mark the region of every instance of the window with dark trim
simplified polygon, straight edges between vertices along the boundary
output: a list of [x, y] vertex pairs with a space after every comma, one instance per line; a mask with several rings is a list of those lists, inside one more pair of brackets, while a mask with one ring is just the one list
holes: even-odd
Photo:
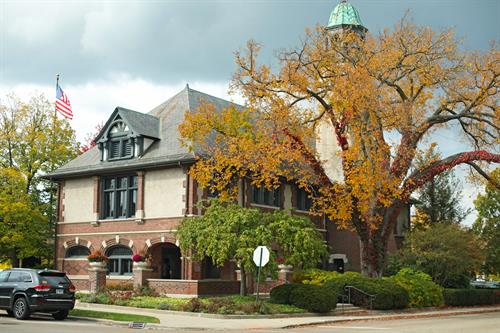
[[101, 218], [105, 219], [126, 218], [135, 216], [135, 213], [137, 201], [137, 175], [125, 175], [123, 176], [103, 177], [102, 182], [102, 209]]
[[130, 130], [126, 124], [122, 121], [118, 121], [111, 128], [109, 132], [108, 153], [108, 160], [121, 159], [129, 158], [133, 157], [134, 153], [134, 139], [129, 137]]
[[260, 187], [252, 186], [252, 198], [251, 196], [252, 203], [257, 204], [265, 205], [269, 206], [280, 207], [280, 188], [274, 189], [269, 190], [264, 187]]
[[70, 248], [69, 248], [66, 253], [66, 258], [86, 258], [89, 254], [90, 256], [90, 251], [87, 247], [83, 246], [74, 246]]
[[296, 187], [296, 208], [297, 210], [308, 211], [311, 209], [312, 205], [312, 201], [310, 197], [309, 196], [308, 192], [301, 188]]
[[132, 275], [132, 250], [125, 246], [119, 245], [112, 247], [106, 251], [106, 255], [109, 259], [108, 264], [109, 275]]

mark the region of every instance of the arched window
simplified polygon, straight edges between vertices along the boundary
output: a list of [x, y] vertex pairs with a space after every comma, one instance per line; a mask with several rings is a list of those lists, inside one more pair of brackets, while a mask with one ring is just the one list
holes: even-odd
[[118, 121], [109, 129], [108, 156], [109, 159], [114, 159], [131, 158], [133, 155], [133, 139], [129, 137], [129, 127], [122, 121]]
[[108, 266], [109, 273], [112, 275], [132, 275], [132, 250], [126, 246], [118, 245], [119, 246], [114, 246], [110, 248], [106, 251], [106, 255], [109, 259]]
[[89, 254], [90, 256], [90, 251], [87, 247], [79, 245], [80, 246], [74, 246], [70, 248], [66, 251], [66, 258], [86, 258]]

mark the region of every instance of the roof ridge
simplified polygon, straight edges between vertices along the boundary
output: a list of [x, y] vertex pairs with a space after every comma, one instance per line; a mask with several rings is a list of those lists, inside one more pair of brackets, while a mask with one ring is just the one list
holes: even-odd
[[207, 96], [211, 98], [213, 98], [226, 102], [233, 104], [237, 106], [244, 107], [244, 106], [235, 102], [228, 100], [224, 98], [209, 94], [195, 89], [193, 89], [188, 86], [187, 87], [189, 91], [189, 92], [193, 92], [197, 93], [201, 95]]

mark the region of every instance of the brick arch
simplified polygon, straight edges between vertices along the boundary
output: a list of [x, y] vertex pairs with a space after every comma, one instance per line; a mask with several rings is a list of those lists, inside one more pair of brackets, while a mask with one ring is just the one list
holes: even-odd
[[150, 248], [157, 244], [166, 243], [170, 243], [176, 245], [177, 240], [173, 234], [169, 234], [151, 239], [147, 239], [142, 249], [143, 253], [147, 253]]
[[133, 254], [137, 252], [137, 248], [135, 244], [134, 245], [134, 241], [116, 236], [115, 238], [109, 239], [102, 242], [101, 245], [100, 249], [103, 253], [112, 246], [121, 245], [128, 247], [132, 250]]
[[63, 245], [63, 246], [66, 252], [69, 248], [77, 246], [82, 246], [86, 247], [92, 252], [94, 248], [92, 242], [85, 239], [80, 239], [79, 237], [75, 237], [75, 238], [64, 242]]

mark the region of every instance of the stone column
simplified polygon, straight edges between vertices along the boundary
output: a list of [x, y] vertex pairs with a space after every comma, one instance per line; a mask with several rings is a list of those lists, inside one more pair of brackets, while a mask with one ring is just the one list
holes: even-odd
[[94, 294], [98, 293], [104, 289], [106, 285], [106, 262], [89, 262], [89, 267], [88, 271], [89, 277], [89, 285], [90, 293]]
[[140, 288], [146, 285], [147, 283], [147, 279], [151, 278], [151, 274], [153, 270], [150, 268], [149, 263], [145, 262], [134, 262], [133, 265], [133, 280], [134, 288]]
[[278, 265], [279, 270], [278, 275], [278, 281], [283, 284], [286, 284], [291, 283], [293, 271], [293, 266], [289, 265]]
[[137, 174], [137, 199], [135, 216], [135, 220], [137, 224], [144, 224], [144, 182], [145, 172], [143, 171], [138, 171]]

